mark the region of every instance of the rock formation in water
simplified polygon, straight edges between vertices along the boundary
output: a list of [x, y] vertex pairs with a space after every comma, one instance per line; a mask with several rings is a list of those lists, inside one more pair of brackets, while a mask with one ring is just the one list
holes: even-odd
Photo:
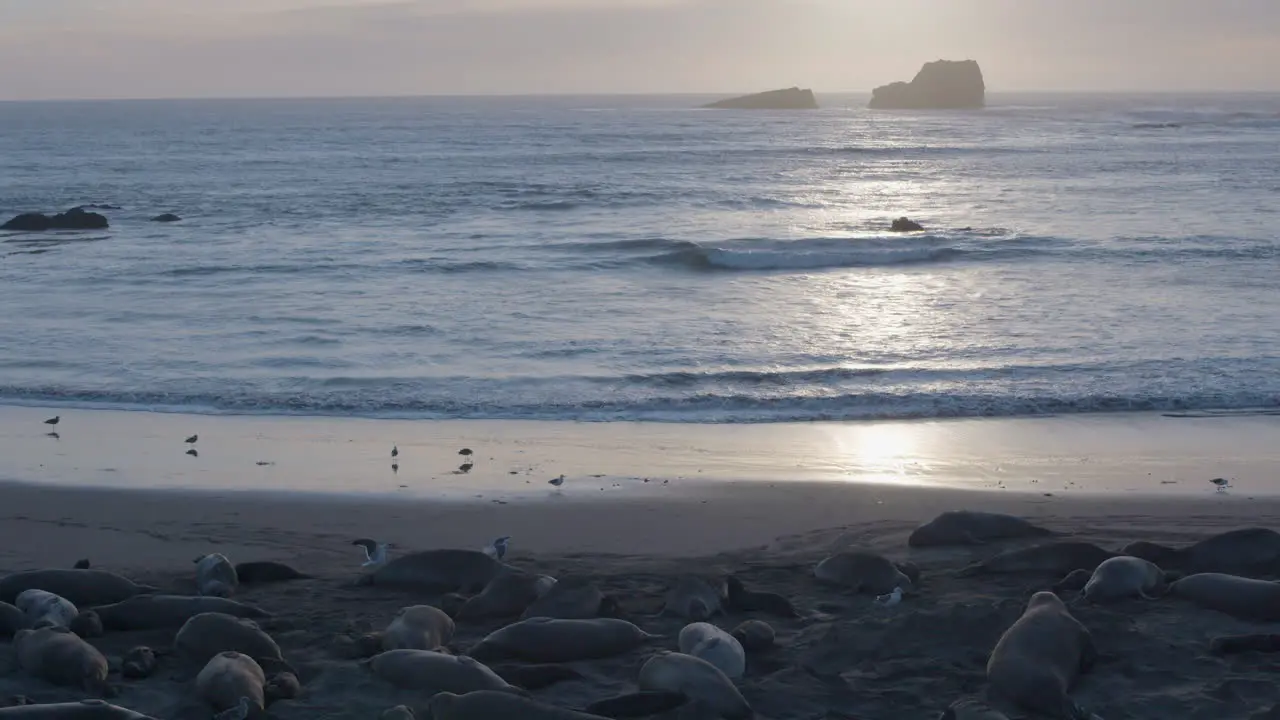
[[812, 90], [793, 87], [788, 89], [782, 89], [718, 101], [704, 106], [713, 109], [744, 109], [753, 110], [757, 109], [772, 110], [805, 110], [818, 109], [818, 104]]
[[938, 61], [926, 63], [910, 83], [898, 82], [876, 88], [868, 107], [874, 109], [977, 109], [985, 106], [985, 84], [981, 70], [977, 62], [972, 60], [958, 61]]
[[914, 232], [923, 231], [924, 227], [920, 224], [904, 216], [893, 221], [891, 227], [891, 232]]
[[181, 221], [181, 217], [172, 213], [165, 213], [151, 218], [152, 222], [168, 223]]
[[0, 226], [0, 230], [35, 231], [41, 231], [65, 229], [75, 230], [96, 229], [105, 229], [109, 225], [106, 216], [77, 207], [62, 213], [50, 216], [42, 213], [24, 213], [17, 216]]

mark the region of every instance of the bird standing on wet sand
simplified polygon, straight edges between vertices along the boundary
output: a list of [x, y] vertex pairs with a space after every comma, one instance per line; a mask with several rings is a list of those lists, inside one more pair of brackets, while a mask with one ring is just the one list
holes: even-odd
[[1224, 478], [1213, 478], [1210, 482], [1216, 486], [1219, 492], [1224, 491], [1230, 487], [1229, 481]]
[[186, 438], [185, 443], [194, 445], [198, 440], [198, 434], [194, 434]]
[[565, 481], [565, 476], [563, 474], [547, 482], [551, 485], [557, 487], [562, 486]]
[[185, 454], [194, 457], [198, 457], [198, 451], [194, 448], [187, 450]]
[[464, 457], [469, 463], [473, 455], [473, 451], [469, 448], [464, 448], [459, 450], [457, 454]]
[[60, 421], [60, 416], [55, 416], [55, 417], [45, 420], [44, 424], [51, 426], [51, 429], [56, 429], [56, 427]]
[[398, 447], [393, 445], [393, 448], [391, 452], [391, 457], [393, 458], [397, 458], [399, 454]]
[[353, 541], [352, 545], [360, 546], [364, 549], [366, 557], [366, 562], [362, 564], [362, 567], [374, 566], [384, 564], [387, 560], [388, 551], [390, 547], [390, 543], [378, 543], [373, 540], [365, 538]]
[[494, 540], [492, 544], [484, 549], [485, 554], [498, 560], [502, 560], [507, 552], [510, 536], [503, 536]]

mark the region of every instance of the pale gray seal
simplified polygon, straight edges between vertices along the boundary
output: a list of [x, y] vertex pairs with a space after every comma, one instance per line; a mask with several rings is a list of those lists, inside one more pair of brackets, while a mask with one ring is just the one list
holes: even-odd
[[0, 601], [12, 603], [21, 592], [31, 589], [40, 589], [59, 595], [75, 605], [85, 607], [115, 603], [140, 594], [156, 592], [156, 588], [137, 584], [116, 574], [105, 571], [92, 569], [62, 569], [29, 570], [11, 574], [0, 580]]
[[545, 617], [560, 619], [592, 619], [600, 616], [605, 597], [598, 587], [584, 578], [564, 578], [557, 582], [525, 609], [522, 618]]
[[278, 582], [300, 579], [311, 579], [312, 576], [300, 572], [290, 566], [283, 563], [271, 561], [255, 561], [236, 564], [234, 570], [239, 583], [245, 585]]
[[29, 628], [30, 624], [25, 613], [15, 606], [5, 602], [0, 602], [0, 638], [11, 638], [17, 631]]
[[731, 633], [734, 638], [738, 640], [745, 651], [750, 652], [761, 652], [771, 649], [775, 646], [776, 636], [774, 629], [766, 622], [759, 620], [748, 620], [738, 625]]
[[697, 622], [686, 625], [678, 635], [678, 647], [680, 652], [709, 662], [731, 679], [741, 678], [745, 672], [745, 652], [738, 640], [723, 630], [709, 623]]
[[107, 683], [108, 665], [106, 658], [95, 648], [64, 627], [45, 627], [37, 630], [20, 630], [14, 637], [14, 646], [20, 667], [29, 674], [57, 685], [79, 687], [85, 691], [107, 697], [113, 697], [116, 691]]
[[196, 678], [196, 687], [199, 698], [218, 712], [226, 711], [240, 706], [246, 697], [250, 703], [249, 713], [251, 717], [261, 713], [266, 705], [264, 688], [266, 681], [264, 670], [251, 657], [234, 651], [225, 651], [212, 656]]
[[1064, 541], [1045, 544], [1002, 552], [989, 559], [966, 567], [957, 574], [961, 577], [985, 574], [1014, 574], [1018, 573], [1060, 575], [1079, 569], [1091, 572], [1100, 564], [1116, 554], [1088, 542]]
[[1169, 586], [1169, 594], [1189, 600], [1201, 607], [1218, 611], [1245, 620], [1269, 622], [1280, 621], [1280, 583], [1218, 573], [1201, 573], [1191, 575], [1176, 581]]
[[425, 605], [419, 605], [402, 608], [380, 637], [382, 650], [410, 649], [434, 650], [446, 645], [453, 637], [455, 630], [455, 623], [448, 615], [436, 607]]
[[992, 652], [987, 665], [987, 676], [992, 691], [998, 696], [1026, 709], [1064, 720], [1075, 720], [1089, 717], [1067, 695], [1080, 674], [1089, 670], [1098, 656], [1089, 631], [1068, 610], [1060, 598], [1050, 592], [1037, 592], [1031, 599], [1021, 617], [1003, 634]]
[[85, 700], [78, 702], [26, 705], [0, 709], [0, 720], [156, 720], [150, 716], [144, 715], [125, 708], [109, 704], [101, 700]]
[[195, 559], [196, 569], [196, 586], [198, 595], [227, 598], [234, 594], [238, 586], [238, 577], [234, 567], [227, 557], [219, 553], [211, 553]]
[[457, 549], [439, 549], [419, 552], [397, 558], [383, 565], [362, 579], [362, 583], [432, 592], [454, 592], [473, 593], [481, 591], [498, 573], [504, 566], [500, 562], [481, 551]]
[[784, 596], [774, 593], [750, 591], [737, 576], [731, 575], [726, 578], [726, 607], [730, 610], [736, 612], [762, 612], [776, 617], [787, 618], [795, 618], [799, 615], [791, 601]]
[[914, 589], [914, 582], [898, 565], [876, 553], [861, 551], [849, 551], [839, 553], [823, 560], [814, 569], [814, 577], [821, 582], [846, 588], [856, 593], [866, 593], [878, 595], [889, 593], [899, 587], [908, 592]]
[[715, 615], [724, 613], [725, 590], [722, 583], [714, 586], [703, 578], [687, 576], [676, 581], [666, 594], [663, 612], [686, 620], [701, 621], [709, 619]]
[[1042, 537], [1053, 535], [1052, 531], [1035, 525], [1024, 519], [1010, 515], [966, 510], [945, 512], [914, 530], [908, 538], [908, 545], [912, 547], [924, 547], [970, 545], [982, 545], [989, 541], [1021, 538]]
[[1006, 715], [978, 700], [972, 699], [962, 699], [956, 701], [940, 716], [938, 720], [1009, 720]]
[[502, 569], [485, 587], [482, 592], [468, 600], [459, 611], [457, 615], [458, 619], [480, 619], [518, 617], [535, 601], [555, 585], [557, 580], [549, 576], [537, 575], [508, 567]]
[[269, 673], [292, 672], [292, 668], [283, 659], [278, 644], [253, 621], [219, 613], [203, 613], [193, 617], [184, 624], [174, 638], [174, 649], [188, 660], [198, 663], [205, 663], [220, 652], [233, 651], [250, 656]]
[[1132, 543], [1124, 548], [1123, 553], [1148, 560], [1167, 570], [1172, 569], [1192, 574], [1217, 573], [1247, 576], [1280, 574], [1280, 533], [1266, 528], [1255, 527], [1232, 530], [1206, 538], [1182, 549], [1173, 548], [1143, 541]]
[[379, 677], [397, 687], [429, 693], [442, 691], [464, 693], [483, 690], [514, 691], [508, 683], [486, 666], [470, 657], [456, 656], [425, 650], [394, 650], [379, 654], [364, 662]]
[[647, 660], [639, 671], [638, 688], [643, 691], [663, 691], [679, 693], [730, 720], [753, 718], [754, 712], [732, 681], [713, 665], [702, 659], [679, 653], [661, 651]]
[[35, 628], [47, 626], [70, 628], [71, 623], [79, 613], [75, 605], [61, 596], [40, 589], [29, 589], [19, 594], [14, 603], [26, 615], [29, 626]]
[[1102, 603], [1134, 597], [1153, 599], [1163, 594], [1166, 587], [1165, 573], [1153, 563], [1136, 557], [1121, 556], [1108, 559], [1100, 563], [1083, 589], [1082, 597], [1089, 602]]
[[121, 658], [121, 675], [127, 679], [141, 679], [149, 677], [155, 672], [158, 663], [155, 653], [150, 647], [140, 646], [128, 650]]
[[101, 619], [104, 627], [109, 630], [128, 631], [177, 628], [196, 615], [212, 612], [244, 618], [257, 619], [270, 617], [269, 613], [257, 607], [229, 599], [212, 596], [143, 595], [112, 604], [92, 608]]
[[631, 651], [653, 637], [628, 621], [610, 618], [575, 620], [543, 618], [531, 618], [507, 626], [492, 633], [471, 648], [468, 654], [482, 661], [513, 659], [542, 663], [557, 663], [608, 658]]
[[499, 719], [540, 720], [606, 720], [599, 716], [555, 706], [507, 692], [478, 691], [460, 695], [443, 691], [431, 697], [430, 706], [433, 720], [495, 720]]

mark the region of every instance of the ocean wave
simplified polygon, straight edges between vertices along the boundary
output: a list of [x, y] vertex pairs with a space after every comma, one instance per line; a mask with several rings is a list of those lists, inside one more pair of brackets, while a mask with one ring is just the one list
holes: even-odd
[[657, 264], [677, 265], [696, 270], [717, 271], [811, 270], [898, 265], [952, 261], [972, 252], [954, 245], [949, 238], [925, 235], [884, 241], [852, 238], [815, 238], [789, 241], [743, 240], [716, 246], [693, 243], [651, 257], [646, 261]]

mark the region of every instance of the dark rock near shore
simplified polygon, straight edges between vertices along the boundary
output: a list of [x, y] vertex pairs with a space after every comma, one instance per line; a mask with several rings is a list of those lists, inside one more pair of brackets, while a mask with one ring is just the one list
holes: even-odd
[[718, 101], [704, 106], [711, 109], [724, 109], [805, 110], [818, 109], [818, 104], [811, 89], [791, 88], [771, 91]]
[[78, 207], [52, 216], [41, 213], [24, 213], [19, 215], [0, 226], [0, 230], [35, 231], [60, 230], [60, 229], [79, 230], [104, 229], [109, 226], [107, 218], [101, 214], [87, 211]]
[[868, 107], [874, 109], [979, 109], [985, 107], [985, 82], [977, 61], [939, 61], [926, 63], [910, 83], [898, 82], [876, 88]]
[[892, 222], [891, 229], [892, 232], [914, 232], [923, 231], [924, 227], [920, 224], [906, 217], [900, 217]]
[[165, 213], [151, 218], [152, 222], [166, 223], [177, 222], [182, 220], [181, 216], [171, 213]]

